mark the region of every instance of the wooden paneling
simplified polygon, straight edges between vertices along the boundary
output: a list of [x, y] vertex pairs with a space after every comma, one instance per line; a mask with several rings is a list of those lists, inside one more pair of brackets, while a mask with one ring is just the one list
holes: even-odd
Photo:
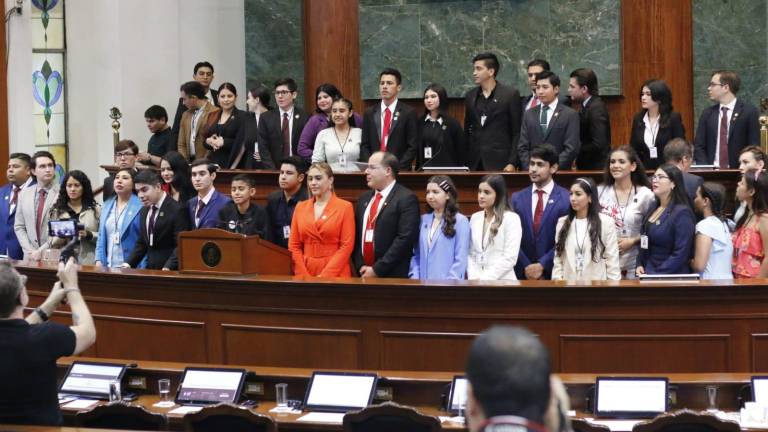
[[750, 341], [751, 357], [751, 371], [756, 372], [764, 373], [768, 372], [768, 333], [757, 333], [751, 335]]
[[[478, 333], [459, 333], [396, 331], [381, 331], [381, 369], [404, 370], [435, 371], [449, 371], [462, 370], [464, 365], [464, 359], [453, 354], [468, 352], [470, 345]], [[425, 350], [430, 351], [424, 355], [412, 355]]]

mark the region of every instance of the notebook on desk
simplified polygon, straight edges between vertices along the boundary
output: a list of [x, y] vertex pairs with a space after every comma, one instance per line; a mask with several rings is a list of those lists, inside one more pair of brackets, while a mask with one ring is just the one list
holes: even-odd
[[601, 418], [652, 418], [659, 414], [666, 412], [668, 407], [668, 378], [628, 377], [597, 377], [595, 388], [595, 416]]
[[325, 422], [341, 424], [343, 417], [347, 412], [362, 409], [368, 406], [372, 401], [375, 393], [378, 375], [369, 373], [321, 372], [315, 371], [312, 376], [307, 389], [303, 403], [304, 410], [310, 413], [298, 419], [299, 421], [314, 422]]
[[122, 364], [94, 362], [75, 361], [70, 366], [59, 388], [60, 397], [64, 397], [71, 396], [81, 398], [104, 399], [109, 400], [109, 384], [113, 381], [121, 381], [126, 369], [126, 365]]
[[176, 404], [190, 406], [203, 406], [221, 403], [237, 403], [245, 381], [246, 371], [242, 369], [210, 368], [199, 368], [187, 367], [184, 371], [175, 400]]

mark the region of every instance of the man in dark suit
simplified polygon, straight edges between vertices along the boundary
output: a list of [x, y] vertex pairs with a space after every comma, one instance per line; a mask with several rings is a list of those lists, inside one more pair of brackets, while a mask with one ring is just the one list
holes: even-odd
[[576, 161], [577, 168], [581, 170], [603, 170], [611, 147], [611, 134], [609, 113], [599, 94], [598, 80], [593, 70], [585, 68], [580, 68], [575, 70], [570, 74], [568, 92], [571, 100], [581, 104], [579, 113], [580, 121], [580, 140], [581, 148]]
[[538, 74], [537, 89], [537, 95], [541, 103], [536, 107], [525, 112], [520, 136], [519, 149], [520, 164], [523, 169], [528, 169], [528, 163], [532, 150], [537, 146], [545, 143], [551, 144], [559, 155], [559, 167], [567, 170], [570, 169], [580, 150], [580, 121], [578, 113], [558, 100], [560, 85], [560, 80], [558, 76], [551, 72], [546, 71]]
[[[120, 169], [131, 168], [136, 174], [138, 171], [136, 164], [138, 160], [139, 148], [132, 140], [120, 140], [114, 150], [114, 157], [115, 165]], [[103, 202], [105, 202], [114, 195], [114, 175], [110, 174], [103, 182], [102, 195]]]
[[[193, 72], [193, 80], [198, 82], [204, 86], [206, 93], [207, 100], [216, 106], [219, 106], [218, 97], [218, 91], [210, 88], [210, 86], [214, 77], [214, 69], [211, 63], [203, 61], [195, 64]], [[178, 142], [178, 138], [182, 115], [189, 109], [184, 105], [183, 96], [179, 98], [177, 109], [171, 133], [172, 133], [171, 142], [175, 143]]]
[[186, 205], [187, 206], [189, 226], [190, 229], [215, 228], [219, 226], [219, 215], [220, 211], [230, 200], [229, 198], [215, 190], [213, 183], [215, 179], [218, 166], [205, 159], [198, 159], [191, 164], [191, 176], [194, 189], [197, 191], [197, 196], [189, 200]]
[[[537, 78], [538, 74], [547, 71], [551, 71], [549, 62], [543, 59], [533, 59], [527, 65], [527, 80], [530, 90], [530, 94], [521, 99], [522, 104], [521, 115], [521, 122], [522, 120], [522, 115], [527, 111], [540, 105], [540, 101], [536, 94]], [[564, 95], [558, 95], [559, 102], [570, 106], [570, 100]]]
[[757, 108], [748, 102], [737, 97], [741, 82], [737, 73], [733, 71], [721, 70], [714, 73], [711, 78], [708, 86], [709, 98], [717, 103], [703, 110], [700, 116], [694, 142], [696, 163], [707, 165], [713, 164], [722, 168], [739, 168], [739, 154], [743, 148], [753, 145], [760, 146], [759, 117]]
[[407, 278], [414, 245], [418, 239], [420, 219], [418, 200], [412, 191], [395, 182], [400, 164], [395, 156], [387, 152], [376, 152], [369, 158], [366, 173], [367, 184], [371, 189], [360, 197], [355, 205], [356, 237], [353, 259], [355, 268], [363, 278], [372, 277], [384, 277]]
[[3, 225], [2, 235], [0, 235], [0, 254], [6, 255], [10, 258], [18, 260], [23, 259], [23, 252], [15, 233], [14, 227], [16, 210], [19, 196], [22, 190], [30, 185], [34, 184], [34, 177], [31, 176], [31, 159], [29, 155], [24, 153], [13, 153], [9, 155], [8, 167], [6, 173], [8, 183], [0, 188], [0, 221]]
[[130, 255], [123, 266], [136, 268], [146, 256], [146, 269], [178, 270], [178, 262], [176, 253], [178, 234], [187, 229], [183, 206], [167, 195], [161, 188], [163, 181], [155, 171], [145, 170], [136, 175], [134, 182], [136, 192], [144, 207], [139, 213], [140, 221], [140, 235]]
[[297, 154], [297, 149], [300, 136], [308, 118], [307, 114], [300, 108], [295, 105], [295, 100], [298, 95], [296, 82], [291, 78], [283, 78], [276, 81], [274, 92], [278, 109], [265, 112], [260, 116], [258, 127], [258, 145], [264, 169], [278, 169], [281, 159]]
[[515, 270], [518, 279], [550, 279], [553, 263], [557, 220], [567, 214], [570, 208], [569, 191], [554, 182], [553, 176], [558, 169], [558, 154], [554, 147], [548, 144], [541, 144], [531, 151], [528, 167], [529, 175], [533, 185], [515, 193], [510, 197], [510, 205], [520, 217], [522, 228], [521, 245]]
[[697, 189], [705, 182], [702, 177], [689, 173], [688, 171], [693, 162], [693, 149], [691, 144], [687, 141], [681, 138], [675, 138], [666, 144], [663, 154], [665, 162], [675, 165], [681, 170], [687, 194], [691, 200], [691, 204], [695, 200]]
[[306, 169], [305, 161], [297, 155], [285, 158], [281, 161], [278, 180], [279, 189], [274, 191], [268, 195], [266, 208], [270, 238], [273, 243], [287, 249], [290, 235], [292, 217], [296, 206], [300, 202], [308, 199], [308, 194], [304, 184]]
[[386, 68], [379, 74], [379, 87], [381, 98], [381, 102], [367, 109], [364, 114], [363, 121], [360, 155], [359, 160], [366, 163], [371, 155], [378, 151], [385, 151], [393, 154], [399, 161], [401, 170], [410, 171], [412, 163], [416, 155], [418, 138], [418, 122], [416, 112], [409, 106], [398, 101], [398, 95], [402, 88], [401, 84], [402, 78], [398, 69]]
[[468, 91], [465, 96], [465, 114], [464, 129], [467, 136], [466, 164], [471, 170], [488, 171], [514, 171], [519, 164], [518, 157], [518, 143], [520, 132], [521, 104], [519, 91], [513, 87], [503, 85], [496, 80], [500, 67], [498, 59], [494, 53], [480, 53], [473, 58], [473, 77], [477, 87]]

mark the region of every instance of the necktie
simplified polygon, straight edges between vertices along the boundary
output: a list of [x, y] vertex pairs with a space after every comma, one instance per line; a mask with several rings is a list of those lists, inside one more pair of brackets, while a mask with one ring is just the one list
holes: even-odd
[[375, 261], [373, 238], [371, 236], [371, 241], [366, 241], [366, 235], [368, 231], [374, 229], [379, 204], [382, 197], [381, 193], [377, 193], [371, 206], [366, 224], [366, 228], [363, 240], [363, 259], [365, 264], [369, 266], [373, 265]]
[[382, 128], [382, 133], [380, 151], [387, 151], [387, 141], [389, 134], [391, 124], [391, 120], [392, 114], [388, 106], [385, 110], [384, 122]]
[[38, 244], [42, 243], [41, 240], [41, 226], [43, 221], [44, 215], [44, 210], [47, 193], [47, 191], [41, 188], [38, 192], [39, 195], [38, 200], [36, 215], [36, 231]]
[[11, 198], [10, 203], [9, 203], [11, 211], [8, 213], [12, 213], [17, 203], [18, 194], [20, 191], [20, 187], [14, 185]]
[[157, 208], [154, 204], [153, 206], [152, 204], [151, 211], [149, 218], [147, 237], [150, 239], [154, 231], [155, 219]]
[[283, 157], [287, 157], [292, 155], [291, 148], [289, 125], [288, 113], [284, 113], [283, 115], [281, 131], [282, 131], [283, 149]]
[[722, 113], [720, 124], [719, 141], [719, 164], [720, 168], [729, 168], [728, 145], [728, 115], [727, 117], [728, 107], [721, 107]]
[[534, 232], [535, 235], [538, 235], [541, 223], [541, 219], [543, 214], [544, 200], [544, 190], [539, 189], [535, 191], [537, 192], [538, 198], [537, 203], [535, 208], [533, 224]]
[[196, 225], [200, 226], [199, 225], [200, 216], [204, 207], [205, 207], [205, 202], [202, 201], [202, 199], [198, 198], [198, 203], [197, 208], [195, 214]]
[[538, 98], [536, 96], [532, 96], [532, 100], [529, 109], [536, 108], [534, 107], [538, 106], [539, 102]]
[[546, 134], [547, 128], [547, 112], [550, 108], [546, 105], [542, 105], [541, 107], [540, 118], [540, 124], [541, 130], [543, 134]]

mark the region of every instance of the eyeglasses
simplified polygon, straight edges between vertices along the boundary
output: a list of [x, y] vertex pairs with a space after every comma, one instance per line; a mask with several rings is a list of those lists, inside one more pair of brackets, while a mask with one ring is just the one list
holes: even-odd
[[130, 157], [135, 156], [133, 152], [127, 151], [129, 152], [119, 152], [114, 154], [115, 158], [126, 158]]
[[723, 86], [723, 84], [714, 82], [710, 82], [707, 87], [708, 88], [710, 88], [718, 86]]
[[278, 90], [280, 91], [276, 91], [273, 93], [277, 96], [286, 96], [291, 94], [292, 93], [291, 91], [283, 90]]
[[656, 175], [651, 176], [651, 180], [654, 181], [658, 181], [664, 179], [669, 179], [669, 177], [665, 175], [658, 175], [654, 174]]

